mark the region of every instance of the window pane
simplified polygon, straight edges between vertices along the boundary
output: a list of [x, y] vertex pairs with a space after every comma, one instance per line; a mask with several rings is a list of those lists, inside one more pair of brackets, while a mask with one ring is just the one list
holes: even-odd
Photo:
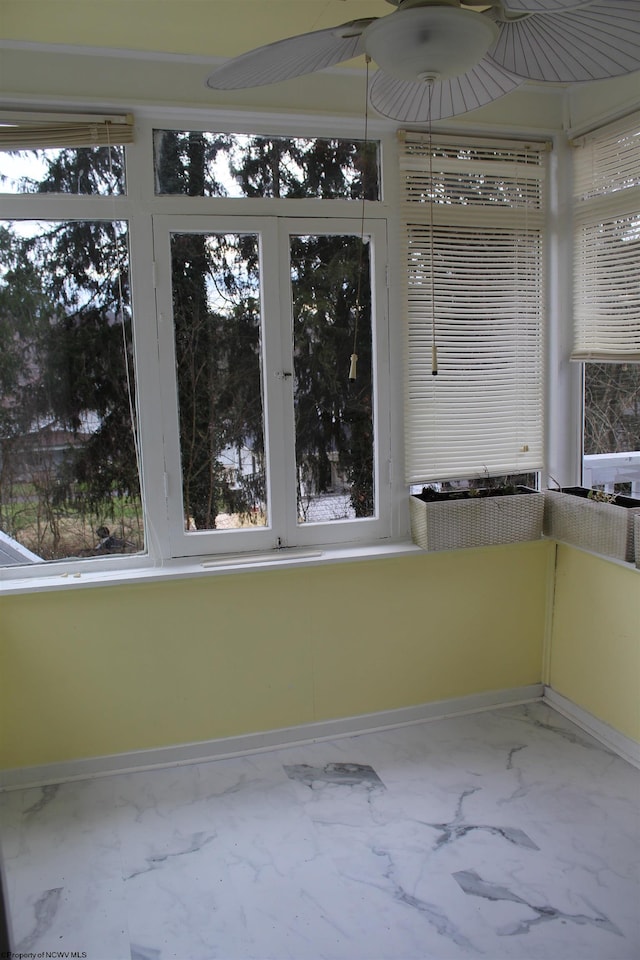
[[640, 499], [640, 364], [628, 363], [586, 363], [585, 368], [583, 481], [587, 487], [599, 487], [611, 493], [623, 493]]
[[141, 551], [144, 543], [142, 509], [136, 455], [127, 232], [124, 223], [76, 221], [57, 222], [0, 221], [0, 457], [0, 565]]
[[154, 136], [156, 194], [173, 194], [237, 198], [265, 197], [276, 198], [362, 199], [364, 189], [367, 199], [379, 200], [379, 177], [378, 144], [356, 140], [270, 137], [190, 131], [156, 130]]
[[20, 150], [16, 151], [0, 151], [0, 193], [16, 194], [31, 193], [46, 193], [96, 195], [116, 195], [125, 193], [124, 147], [106, 147]]
[[256, 234], [173, 233], [171, 238], [172, 280], [185, 531], [232, 529], [267, 525], [267, 515], [261, 365], [261, 316], [259, 262], [259, 238]]
[[[294, 352], [294, 396], [295, 410], [298, 517], [299, 523], [332, 521], [374, 516], [372, 341], [369, 244], [354, 235], [293, 236], [290, 243]], [[357, 379], [349, 380], [350, 356], [357, 353]]]

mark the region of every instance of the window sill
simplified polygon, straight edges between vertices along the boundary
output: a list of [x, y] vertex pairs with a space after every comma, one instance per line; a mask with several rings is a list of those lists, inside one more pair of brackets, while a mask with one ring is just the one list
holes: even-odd
[[162, 565], [133, 567], [98, 571], [94, 570], [57, 573], [52, 571], [41, 576], [21, 577], [9, 577], [0, 583], [0, 596], [39, 592], [163, 581], [167, 579], [184, 579], [280, 569], [300, 568], [327, 564], [389, 558], [424, 553], [422, 549], [407, 540], [345, 547], [289, 548], [253, 554], [167, 560]]

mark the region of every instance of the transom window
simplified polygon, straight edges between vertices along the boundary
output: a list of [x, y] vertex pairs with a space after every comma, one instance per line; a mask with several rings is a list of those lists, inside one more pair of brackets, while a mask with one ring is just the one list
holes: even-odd
[[334, 138], [273, 137], [200, 131], [154, 130], [155, 187], [157, 195], [168, 194], [235, 198], [344, 199], [380, 199], [378, 143]]
[[77, 195], [120, 195], [126, 193], [124, 151], [122, 146], [109, 147], [98, 147], [20, 150], [10, 151], [0, 149], [0, 193], [15, 194], [38, 193]]

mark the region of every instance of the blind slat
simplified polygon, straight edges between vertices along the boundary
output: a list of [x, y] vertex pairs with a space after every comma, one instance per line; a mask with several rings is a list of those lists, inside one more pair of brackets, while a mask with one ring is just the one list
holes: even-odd
[[[433, 141], [433, 162], [429, 171], [429, 142], [422, 135], [406, 132], [402, 139], [401, 169], [407, 337], [406, 415], [407, 483], [532, 471], [542, 467], [543, 351], [543, 244], [545, 151], [542, 145], [532, 151], [519, 142]], [[433, 317], [438, 356], [438, 376], [432, 376]]]
[[587, 135], [574, 143], [574, 335], [573, 360], [615, 362], [640, 361], [640, 114], [636, 114]]
[[113, 146], [134, 142], [133, 116], [129, 115], [117, 116], [67, 115], [53, 114], [48, 118], [46, 114], [3, 111], [0, 115], [0, 150], [40, 149], [74, 147]]

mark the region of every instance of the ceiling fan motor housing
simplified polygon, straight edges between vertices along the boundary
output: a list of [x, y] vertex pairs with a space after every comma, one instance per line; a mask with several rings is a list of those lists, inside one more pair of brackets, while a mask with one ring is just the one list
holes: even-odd
[[363, 36], [366, 52], [380, 69], [401, 80], [440, 80], [462, 75], [483, 58], [497, 38], [499, 31], [497, 23], [481, 14], [450, 5], [429, 5], [401, 8], [389, 16], [375, 20], [366, 29]]

